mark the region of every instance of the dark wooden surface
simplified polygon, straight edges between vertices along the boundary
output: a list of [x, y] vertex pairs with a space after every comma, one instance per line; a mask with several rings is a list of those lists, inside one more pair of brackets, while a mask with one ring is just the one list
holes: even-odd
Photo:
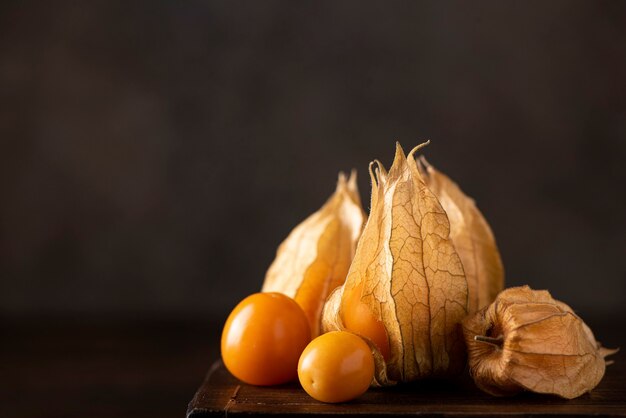
[[[452, 381], [422, 381], [413, 384], [383, 389], [371, 389], [361, 397], [349, 403], [333, 405], [318, 402], [311, 398], [295, 383], [277, 387], [256, 387], [241, 383], [229, 374], [220, 361], [215, 362], [209, 371], [206, 378], [189, 405], [187, 418], [201, 418], [216, 416], [256, 414], [273, 415], [383, 415], [387, 416], [402, 415], [445, 416], [552, 416], [556, 415], [567, 416], [595, 415], [600, 416], [626, 416], [626, 356], [624, 350], [614, 356], [615, 364], [608, 367], [606, 374], [600, 385], [591, 392], [573, 400], [564, 400], [556, 397], [526, 393], [511, 398], [496, 398], [482, 392], [475, 387], [468, 375]], [[615, 328], [609, 341], [613, 343], [624, 340], [618, 333], [622, 332], [620, 328]]]
[[[119, 417], [148, 418], [184, 417], [190, 400], [203, 381], [207, 371], [219, 356], [219, 336], [222, 320], [190, 319], [83, 317], [78, 315], [70, 317], [7, 318], [0, 315], [0, 418], [38, 418]], [[295, 385], [280, 388], [262, 389], [242, 385], [235, 397], [234, 393], [239, 383], [218, 367], [194, 399], [199, 418], [205, 416], [202, 407], [222, 416], [227, 404], [230, 415], [252, 412], [305, 414], [316, 413], [411, 413], [450, 414], [456, 410], [461, 415], [499, 413], [546, 414], [583, 414], [597, 412], [607, 415], [625, 415], [625, 399], [626, 351], [622, 350], [616, 357], [600, 387], [590, 394], [570, 402], [553, 398], [528, 395], [505, 400], [488, 397], [472, 387], [470, 382], [462, 380], [454, 383], [426, 382], [391, 391], [371, 391], [358, 401], [342, 405], [323, 405], [311, 399]], [[588, 321], [596, 333], [609, 347], [626, 347], [624, 321], [614, 317], [611, 321]]]

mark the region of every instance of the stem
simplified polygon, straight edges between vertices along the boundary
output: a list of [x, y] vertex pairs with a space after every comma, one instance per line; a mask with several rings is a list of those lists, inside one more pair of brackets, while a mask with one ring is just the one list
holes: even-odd
[[490, 344], [501, 348], [504, 340], [503, 335], [499, 335], [498, 337], [491, 337], [479, 335], [475, 335], [477, 336], [474, 336], [474, 340], [480, 342]]

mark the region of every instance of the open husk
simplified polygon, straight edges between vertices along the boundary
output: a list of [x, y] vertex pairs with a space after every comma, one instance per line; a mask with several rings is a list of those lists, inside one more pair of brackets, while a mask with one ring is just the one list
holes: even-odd
[[604, 348], [598, 343], [589, 327], [573, 311], [568, 305], [553, 299], [546, 290], [538, 291], [525, 286], [505, 289], [491, 305], [466, 318], [462, 323], [465, 340], [467, 345], [470, 373], [478, 387], [484, 391], [496, 396], [512, 395], [525, 390], [558, 396], [569, 399], [577, 397], [593, 389], [603, 377], [606, 365], [605, 357], [617, 351]]
[[324, 302], [331, 291], [344, 282], [350, 264], [354, 255], [357, 241], [361, 233], [365, 217], [360, 200], [356, 182], [356, 172], [353, 171], [347, 181], [344, 174], [340, 173], [335, 192], [322, 207], [297, 226], [279, 246], [275, 259], [267, 271], [262, 291], [267, 292], [279, 292], [291, 297], [302, 307], [310, 322], [313, 338], [319, 334], [321, 314]]
[[450, 222], [450, 236], [461, 259], [468, 283], [469, 301], [468, 311], [472, 313], [490, 304], [504, 287], [504, 269], [494, 236], [486, 220], [475, 204], [474, 200], [464, 194], [457, 184], [444, 174], [436, 169], [421, 156], [418, 162], [418, 168], [428, 187], [438, 199], [446, 213]]
[[375, 171], [370, 167], [372, 190], [370, 215], [360, 239], [345, 283], [331, 294], [324, 308], [322, 323], [324, 332], [347, 329], [366, 338], [373, 350], [376, 362], [375, 385], [388, 385], [399, 381], [406, 382], [430, 376], [443, 376], [460, 372], [465, 365], [465, 350], [459, 325], [462, 318], [467, 314], [468, 288], [461, 260], [450, 237], [450, 223], [442, 205], [428, 187], [415, 162], [413, 155], [423, 144], [409, 153], [408, 160], [398, 143], [394, 161], [389, 172], [377, 161]]

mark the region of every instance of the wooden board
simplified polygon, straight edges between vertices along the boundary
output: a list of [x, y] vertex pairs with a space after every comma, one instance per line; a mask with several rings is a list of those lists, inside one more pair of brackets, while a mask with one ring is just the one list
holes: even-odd
[[260, 414], [265, 415], [292, 415], [296, 416], [329, 415], [403, 416], [410, 415], [449, 417], [478, 416], [576, 416], [592, 415], [599, 416], [626, 416], [626, 357], [623, 352], [614, 356], [615, 364], [608, 367], [606, 375], [598, 387], [591, 392], [573, 400], [564, 400], [556, 397], [526, 393], [507, 398], [496, 398], [479, 391], [468, 376], [452, 381], [423, 381], [408, 385], [382, 389], [371, 389], [361, 397], [349, 403], [331, 405], [318, 402], [308, 396], [297, 383], [276, 387], [257, 387], [241, 383], [228, 372], [219, 360], [210, 369], [205, 380], [190, 403], [187, 412], [187, 418], [201, 418], [215, 416]]

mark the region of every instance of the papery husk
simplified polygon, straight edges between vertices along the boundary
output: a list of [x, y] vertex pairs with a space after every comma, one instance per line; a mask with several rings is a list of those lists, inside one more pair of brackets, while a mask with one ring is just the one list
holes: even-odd
[[321, 314], [324, 302], [331, 291], [344, 282], [351, 262], [355, 253], [357, 240], [360, 236], [366, 216], [362, 208], [356, 181], [356, 172], [353, 170], [348, 181], [343, 173], [339, 174], [336, 190], [324, 205], [292, 230], [286, 239], [280, 244], [275, 258], [268, 270], [262, 288], [262, 292], [280, 292], [294, 299], [303, 309], [309, 319], [313, 338], [319, 334]]
[[490, 304], [504, 287], [504, 270], [502, 262], [493, 233], [482, 213], [477, 208], [473, 199], [464, 194], [458, 185], [447, 176], [436, 169], [421, 156], [418, 162], [418, 168], [428, 187], [438, 199], [446, 213], [450, 222], [450, 236], [461, 259], [468, 283], [469, 301], [468, 311], [472, 313]]
[[606, 365], [605, 357], [618, 351], [604, 348], [597, 342], [590, 328], [573, 311], [569, 306], [552, 298], [549, 292], [544, 290], [533, 290], [527, 286], [505, 289], [491, 305], [466, 318], [462, 323], [465, 341], [467, 345], [470, 374], [479, 388], [486, 392], [496, 396], [512, 395], [525, 390], [540, 393], [551, 394], [570, 399], [577, 397], [593, 389], [603, 377]]
[[331, 294], [324, 309], [322, 324], [324, 332], [347, 329], [343, 315], [347, 297], [355, 289], [360, 289], [359, 300], [385, 328], [390, 350], [387, 360], [381, 354], [380, 347], [368, 340], [375, 356], [376, 370], [373, 385], [389, 385], [434, 376], [444, 376], [461, 372], [465, 364], [465, 351], [459, 323], [467, 313], [467, 284], [461, 261], [450, 238], [450, 225], [444, 210], [434, 194], [430, 191], [419, 172], [412, 154], [423, 145], [417, 147], [406, 157], [398, 143], [394, 162], [388, 174], [377, 160], [375, 174], [370, 163], [370, 173], [372, 184], [371, 211], [359, 243], [345, 283]]

